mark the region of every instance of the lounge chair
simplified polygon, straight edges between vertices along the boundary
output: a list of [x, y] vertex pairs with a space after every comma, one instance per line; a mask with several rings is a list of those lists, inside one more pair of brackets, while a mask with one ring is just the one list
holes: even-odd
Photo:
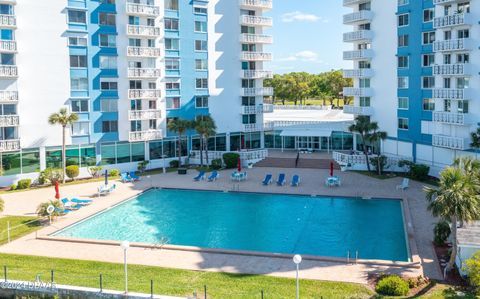
[[76, 210], [80, 209], [82, 206], [72, 202], [68, 199], [66, 198], [62, 198], [61, 201], [65, 209]]
[[217, 171], [213, 171], [209, 177], [208, 176], [208, 181], [211, 182], [216, 181], [219, 177], [219, 175]]
[[200, 171], [196, 177], [194, 177], [194, 181], [199, 181], [204, 179], [205, 177], [205, 171]]
[[86, 200], [82, 199], [72, 198], [70, 201], [76, 204], [83, 205], [88, 205], [92, 203], [94, 201], [90, 200]]
[[285, 179], [285, 175], [286, 174], [283, 173], [279, 174], [279, 176], [276, 183], [277, 183], [278, 186], [282, 186], [285, 185], [286, 181]]
[[132, 182], [132, 178], [129, 177], [128, 173], [121, 173], [121, 180], [123, 183]]
[[407, 178], [405, 178], [403, 179], [401, 184], [396, 186], [397, 191], [398, 190], [402, 190], [403, 191], [409, 188], [409, 179]]
[[272, 174], [267, 174], [262, 182], [262, 185], [266, 186], [272, 183]]
[[132, 181], [139, 181], [140, 179], [140, 177], [136, 175], [134, 171], [133, 171], [129, 173], [129, 176]]
[[99, 186], [97, 190], [98, 192], [98, 196], [102, 195], [106, 195], [111, 193], [116, 190], [116, 185], [114, 184], [112, 185], [103, 185]]
[[65, 215], [73, 211], [74, 210], [69, 209], [65, 209], [55, 208], [54, 212], [55, 212], [61, 215]]
[[300, 177], [298, 175], [294, 175], [292, 178], [291, 185], [293, 187], [298, 187], [300, 183]]

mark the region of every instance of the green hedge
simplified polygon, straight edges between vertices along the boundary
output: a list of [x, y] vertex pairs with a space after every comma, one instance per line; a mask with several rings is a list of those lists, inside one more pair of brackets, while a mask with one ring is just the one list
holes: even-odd
[[376, 290], [379, 294], [387, 296], [406, 296], [409, 291], [409, 286], [408, 282], [404, 280], [400, 277], [395, 275], [390, 275], [383, 278], [377, 283]]
[[231, 169], [236, 168], [238, 164], [238, 160], [240, 157], [241, 156], [237, 153], [226, 153], [224, 154], [223, 155], [223, 160], [227, 169]]

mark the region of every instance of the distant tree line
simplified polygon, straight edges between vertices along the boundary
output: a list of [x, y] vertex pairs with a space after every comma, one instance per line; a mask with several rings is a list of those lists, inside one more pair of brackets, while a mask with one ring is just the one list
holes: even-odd
[[271, 79], [265, 80], [264, 86], [274, 88], [274, 103], [284, 105], [293, 103], [295, 105], [306, 105], [309, 101], [314, 100], [324, 105], [334, 105], [334, 100], [342, 98], [343, 87], [353, 86], [352, 80], [343, 78], [342, 70], [332, 70], [332, 71], [316, 74], [312, 74], [304, 72], [296, 72], [280, 75], [276, 75]]

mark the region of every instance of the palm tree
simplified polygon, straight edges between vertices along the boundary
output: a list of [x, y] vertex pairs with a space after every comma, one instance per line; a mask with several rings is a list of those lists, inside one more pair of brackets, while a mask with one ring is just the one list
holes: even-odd
[[65, 183], [66, 158], [66, 132], [67, 126], [71, 126], [74, 123], [79, 119], [78, 115], [74, 113], [69, 113], [66, 108], [61, 108], [58, 113], [51, 114], [48, 119], [49, 124], [54, 125], [58, 124], [62, 126], [62, 159], [63, 179], [63, 183]]
[[0, 213], [1, 213], [3, 212], [5, 207], [5, 203], [3, 199], [1, 197], [0, 199]]
[[[367, 135], [368, 139], [370, 143], [374, 144], [378, 142], [384, 141], [388, 136], [387, 132], [381, 131], [379, 131], [378, 123], [374, 122], [372, 123], [371, 124], [371, 133]], [[380, 175], [381, 177], [382, 171], [382, 166], [380, 165], [382, 162], [381, 152], [381, 148], [379, 148], [379, 153], [377, 167], [378, 175]]]
[[168, 123], [168, 129], [178, 135], [178, 149], [179, 167], [183, 166], [182, 165], [182, 159], [181, 161], [182, 153], [182, 138], [185, 133], [192, 127], [191, 122], [183, 119], [175, 118]]
[[426, 198], [428, 202], [428, 209], [432, 212], [433, 216], [442, 218], [450, 222], [452, 227], [452, 251], [451, 256], [446, 268], [447, 272], [453, 269], [458, 251], [457, 242], [457, 226], [459, 222], [467, 222], [480, 219], [480, 196], [478, 193], [478, 180], [473, 176], [469, 175], [469, 169], [463, 169], [457, 166], [445, 168], [440, 175], [440, 181], [438, 189], [427, 187], [424, 189], [426, 193]]
[[195, 125], [194, 127], [197, 132], [201, 136], [200, 141], [200, 154], [201, 166], [203, 166], [203, 158], [202, 151], [205, 150], [206, 160], [206, 164], [209, 165], [208, 152], [208, 138], [216, 134], [216, 125], [214, 121], [210, 115], [205, 116], [201, 116], [195, 121]]
[[353, 133], [357, 133], [360, 137], [363, 144], [363, 151], [366, 158], [367, 168], [370, 173], [371, 170], [370, 163], [368, 155], [367, 146], [366, 147], [367, 142], [374, 142], [386, 139], [388, 133], [379, 131], [378, 123], [370, 121], [369, 117], [365, 116], [359, 116], [356, 118], [356, 122], [349, 127], [349, 131]]

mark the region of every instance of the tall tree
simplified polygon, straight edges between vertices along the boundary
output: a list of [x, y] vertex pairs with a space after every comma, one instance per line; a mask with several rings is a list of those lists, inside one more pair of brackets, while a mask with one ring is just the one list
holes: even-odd
[[213, 119], [210, 115], [206, 115], [208, 116], [203, 116], [199, 117], [195, 122], [194, 128], [201, 137], [200, 140], [200, 152], [201, 166], [203, 166], [203, 156], [202, 152], [205, 151], [206, 158], [206, 162], [207, 166], [209, 165], [208, 150], [208, 139], [216, 134], [216, 125]]
[[66, 175], [65, 176], [66, 168], [66, 129], [74, 123], [79, 119], [78, 115], [74, 113], [70, 113], [66, 108], [61, 108], [58, 112], [50, 115], [48, 119], [49, 124], [54, 125], [61, 125], [62, 129], [62, 159], [63, 179], [63, 183], [65, 183]]
[[387, 133], [379, 130], [378, 123], [370, 121], [369, 117], [365, 116], [358, 116], [353, 124], [349, 127], [349, 131], [353, 133], [357, 133], [360, 137], [363, 144], [363, 150], [366, 160], [367, 167], [368, 171], [371, 171], [370, 163], [369, 158], [369, 154], [367, 148], [367, 143], [376, 142], [387, 138]]
[[192, 128], [192, 123], [189, 121], [177, 118], [171, 120], [168, 124], [168, 129], [178, 135], [178, 151], [179, 167], [183, 166], [182, 165], [182, 159], [181, 161], [182, 153], [182, 144], [183, 136], [187, 131], [188, 129]]

